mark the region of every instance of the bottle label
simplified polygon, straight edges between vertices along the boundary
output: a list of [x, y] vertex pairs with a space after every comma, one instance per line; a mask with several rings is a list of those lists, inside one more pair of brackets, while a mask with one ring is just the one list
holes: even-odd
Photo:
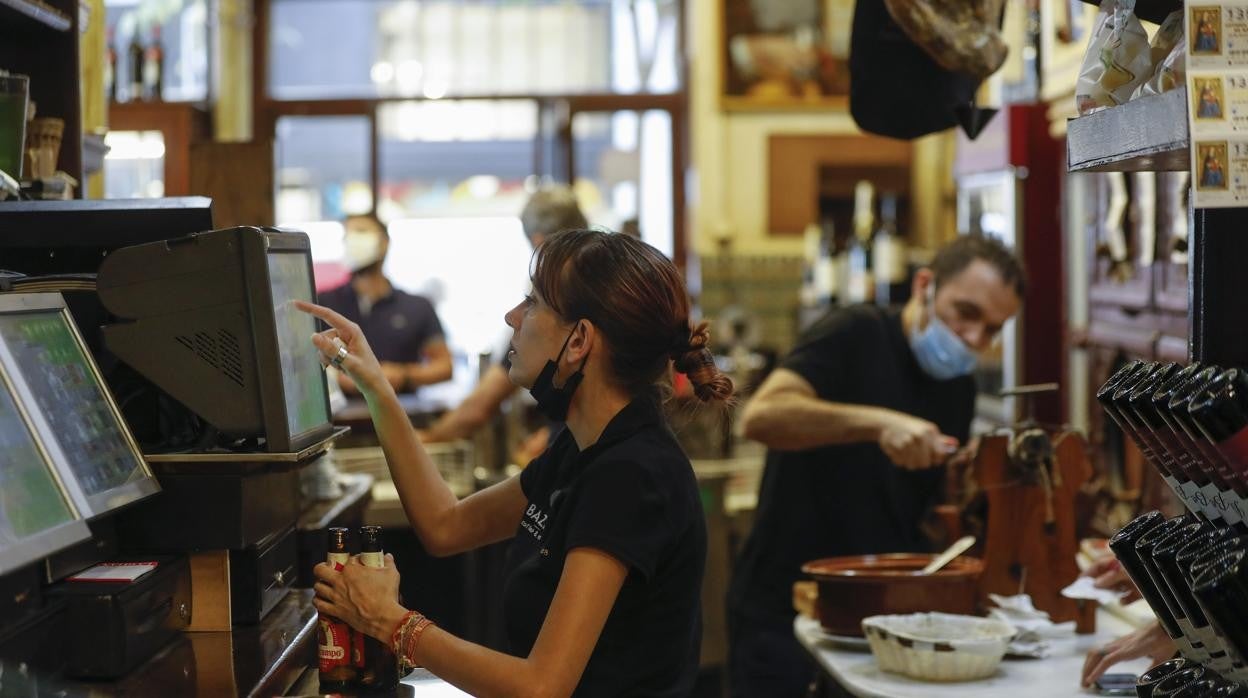
[[1244, 503], [1240, 495], [1232, 490], [1222, 490], [1210, 485], [1206, 487], [1212, 487], [1216, 490], [1210, 497], [1211, 505], [1227, 523], [1234, 525], [1243, 521], [1243, 511]]
[[342, 571], [350, 559], [350, 555], [346, 553], [334, 553], [330, 552], [327, 557], [327, 563], [336, 571]]
[[1170, 475], [1166, 475], [1162, 477], [1166, 483], [1174, 493], [1185, 506], [1187, 502], [1186, 495], [1181, 485], [1175, 477]]
[[1208, 503], [1199, 485], [1190, 480], [1182, 484], [1182, 489], [1184, 494], [1182, 498], [1187, 508], [1195, 513], [1202, 513], [1208, 516], [1209, 512]]
[[352, 666], [351, 648], [352, 644], [352, 634], [350, 628], [347, 624], [332, 618], [320, 617], [318, 624], [318, 669], [322, 675], [328, 674], [339, 668]]
[[376, 568], [384, 568], [384, 552], [364, 552], [359, 554], [360, 562], [366, 566]]

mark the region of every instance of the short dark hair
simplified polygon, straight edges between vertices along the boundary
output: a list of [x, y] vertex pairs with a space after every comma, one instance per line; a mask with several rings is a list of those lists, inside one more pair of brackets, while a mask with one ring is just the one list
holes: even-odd
[[983, 260], [997, 270], [1006, 285], [1011, 286], [1021, 301], [1025, 296], [1027, 284], [1026, 274], [1023, 263], [1013, 251], [996, 238], [982, 235], [961, 235], [938, 251], [930, 266], [933, 271], [937, 290], [947, 280], [957, 276], [976, 260]]
[[367, 221], [375, 225], [381, 233], [384, 238], [389, 238], [388, 228], [378, 217], [375, 213], [365, 213], [348, 215], [344, 220], [344, 228], [348, 224], [354, 221]]

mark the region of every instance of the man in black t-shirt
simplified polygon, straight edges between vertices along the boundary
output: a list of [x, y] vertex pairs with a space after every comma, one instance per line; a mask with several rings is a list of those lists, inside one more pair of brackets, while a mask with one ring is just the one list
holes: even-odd
[[[452, 357], [444, 339], [442, 326], [431, 302], [422, 296], [408, 294], [394, 287], [382, 271], [389, 245], [389, 235], [384, 224], [372, 214], [349, 216], [345, 222], [344, 248], [352, 273], [350, 281], [338, 288], [319, 294], [319, 303], [334, 310], [361, 327], [381, 364], [388, 381], [397, 392], [410, 392], [421, 386], [450, 380], [452, 376]], [[355, 384], [344, 372], [338, 372], [339, 385], [347, 395], [359, 394]]]
[[732, 696], [780, 698], [804, 695], [815, 667], [793, 636], [792, 588], [805, 561], [834, 556], [924, 550], [927, 546], [918, 526], [940, 493], [944, 461], [968, 439], [976, 391], [972, 375], [977, 353], [989, 348], [1005, 322], [1018, 311], [1025, 292], [1024, 272], [1016, 256], [994, 239], [965, 236], [949, 244], [913, 279], [911, 300], [899, 312], [865, 305], [833, 310], [814, 324], [744, 408], [744, 433], [769, 447], [754, 525], [736, 567], [728, 596]]

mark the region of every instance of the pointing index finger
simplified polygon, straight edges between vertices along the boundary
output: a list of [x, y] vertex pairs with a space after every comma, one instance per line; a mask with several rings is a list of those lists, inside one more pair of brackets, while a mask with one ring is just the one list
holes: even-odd
[[298, 309], [314, 316], [322, 320], [332, 327], [342, 332], [350, 322], [347, 319], [335, 311], [329, 308], [299, 300], [295, 300], [295, 305]]

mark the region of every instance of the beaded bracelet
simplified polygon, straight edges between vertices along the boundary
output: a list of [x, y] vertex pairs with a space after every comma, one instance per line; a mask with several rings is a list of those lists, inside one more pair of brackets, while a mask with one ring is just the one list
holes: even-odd
[[390, 647], [404, 668], [411, 668], [417, 666], [414, 661], [414, 654], [421, 636], [426, 628], [434, 623], [429, 619], [416, 611], [408, 611], [403, 617], [391, 635]]
[[391, 633], [390, 638], [389, 647], [397, 656], [402, 633], [405, 627], [412, 618], [422, 615], [415, 611], [407, 611]]

